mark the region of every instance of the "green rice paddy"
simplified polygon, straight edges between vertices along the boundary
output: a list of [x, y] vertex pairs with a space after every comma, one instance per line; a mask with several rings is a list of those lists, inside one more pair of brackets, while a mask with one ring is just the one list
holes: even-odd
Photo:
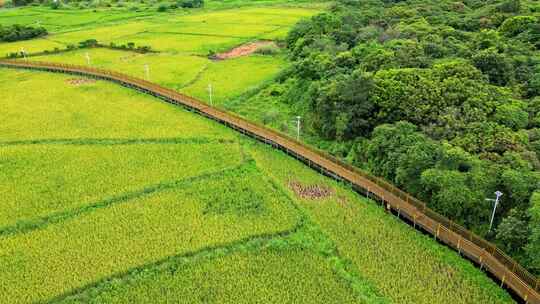
[[[148, 303], [160, 293], [162, 303], [182, 298], [187, 302], [293, 302], [312, 298], [314, 303], [446, 303], [451, 299], [457, 303], [511, 303], [511, 298], [479, 270], [453, 252], [387, 214], [374, 203], [361, 198], [345, 186], [320, 175], [283, 153], [244, 137], [225, 127], [176, 107], [103, 81], [71, 85], [69, 76], [37, 72], [1, 70], [1, 78], [18, 80], [15, 85], [2, 80], [0, 89], [4, 92], [0, 147], [1, 191], [6, 194], [0, 219], [0, 265], [2, 269], [0, 291], [6, 303], [62, 302], [69, 303]], [[292, 181], [302, 184], [328, 187], [330, 195], [319, 198], [301, 197], [288, 185]]]
[[[384, 212], [377, 204], [356, 194], [348, 186], [325, 177], [285, 154], [246, 137], [211, 120], [115, 84], [50, 73], [1, 69], [0, 74], [0, 190], [1, 196], [0, 229], [0, 303], [417, 303], [424, 304], [513, 303], [512, 298], [485, 274], [457, 254]], [[0, 11], [0, 24], [41, 22], [52, 33], [44, 39], [0, 44], [0, 54], [24, 49], [31, 54], [94, 38], [105, 44], [134, 42], [138, 45], [151, 45], [157, 53], [138, 54], [129, 50], [85, 49], [29, 57], [29, 59], [77, 64], [110, 69], [150, 80], [209, 102], [208, 86], [212, 84], [213, 104], [224, 107], [276, 76], [284, 67], [284, 55], [253, 55], [218, 61], [207, 59], [208, 52], [220, 52], [247, 42], [264, 39], [283, 39], [292, 24], [319, 11], [322, 4], [305, 4], [251, 5], [229, 8], [238, 3], [210, 1], [208, 9], [157, 14], [153, 11], [99, 10], [57, 11], [41, 8]], [[301, 196], [297, 187], [326, 189], [322, 195]]]

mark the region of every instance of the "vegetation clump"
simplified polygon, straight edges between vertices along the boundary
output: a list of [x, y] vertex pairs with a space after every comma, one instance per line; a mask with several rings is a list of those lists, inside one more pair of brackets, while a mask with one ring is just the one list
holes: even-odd
[[2, 26], [0, 23], [0, 42], [11, 42], [31, 39], [45, 36], [48, 34], [47, 30], [43, 27], [35, 27], [19, 25], [17, 24], [9, 26]]

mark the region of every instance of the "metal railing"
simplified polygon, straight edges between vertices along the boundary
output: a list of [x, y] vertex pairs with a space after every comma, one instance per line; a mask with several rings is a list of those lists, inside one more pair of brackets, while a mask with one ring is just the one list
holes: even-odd
[[377, 199], [403, 217], [411, 221], [415, 227], [420, 227], [442, 242], [453, 248], [486, 269], [501, 281], [501, 286], [505, 285], [510, 288], [528, 304], [540, 304], [540, 280], [494, 245], [427, 207], [425, 203], [415, 198], [384, 180], [366, 173], [326, 153], [302, 143], [288, 136], [266, 127], [246, 120], [234, 114], [209, 106], [203, 102], [151, 82], [127, 75], [112, 71], [84, 66], [45, 62], [14, 60], [0, 60], [0, 66], [75, 74], [112, 81], [157, 97], [171, 103], [181, 106], [224, 124], [250, 136], [281, 149], [311, 166], [330, 176], [346, 181], [357, 189], [361, 189], [368, 195]]

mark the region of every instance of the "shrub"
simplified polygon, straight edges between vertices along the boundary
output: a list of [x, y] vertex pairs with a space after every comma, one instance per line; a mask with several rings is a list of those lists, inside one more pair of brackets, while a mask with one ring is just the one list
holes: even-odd
[[38, 27], [34, 28], [34, 27], [18, 25], [17, 24], [10, 26], [4, 27], [0, 25], [0, 42], [2, 41], [7, 42], [11, 42], [30, 39], [47, 35], [48, 33], [46, 29], [42, 27]]
[[280, 50], [279, 49], [275, 44], [267, 44], [269, 45], [264, 45], [257, 48], [255, 52], [258, 54], [267, 55], [273, 55], [279, 53]]
[[56, 9], [60, 8], [61, 4], [59, 1], [53, 1], [50, 5], [51, 9]]
[[532, 16], [517, 16], [512, 18], [506, 19], [500, 27], [499, 31], [503, 34], [510, 37], [516, 36], [518, 34], [526, 31], [530, 29], [530, 27], [538, 22], [536, 17]]
[[95, 39], [89, 39], [79, 42], [79, 47], [82, 48], [89, 48], [98, 46], [98, 41]]
[[180, 6], [183, 8], [199, 8], [204, 6], [204, 0], [183, 0], [180, 2]]
[[521, 8], [521, 4], [520, 0], [507, 0], [498, 6], [498, 10], [505, 13], [517, 13], [519, 12]]
[[472, 60], [475, 66], [488, 76], [490, 82], [494, 84], [504, 86], [512, 79], [513, 75], [513, 68], [511, 64], [504, 54], [499, 54], [495, 49], [491, 48], [480, 52], [473, 56]]
[[163, 12], [167, 11], [168, 8], [167, 7], [165, 4], [161, 4], [158, 8], [157, 11], [159, 12]]

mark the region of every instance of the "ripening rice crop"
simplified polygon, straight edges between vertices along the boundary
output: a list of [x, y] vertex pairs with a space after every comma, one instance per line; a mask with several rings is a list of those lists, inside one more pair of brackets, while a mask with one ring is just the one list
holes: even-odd
[[[355, 265], [363, 277], [371, 282], [381, 294], [396, 303], [513, 303], [512, 299], [504, 290], [500, 288], [481, 271], [453, 251], [440, 245], [433, 239], [419, 233], [399, 220], [384, 212], [382, 208], [366, 200], [360, 200], [352, 194], [350, 190], [315, 173], [282, 153], [270, 153], [269, 148], [251, 150], [251, 154], [262, 170], [285, 187], [289, 181], [299, 181], [305, 184], [329, 184], [336, 188], [336, 194], [322, 200], [313, 200], [296, 197], [295, 201], [306, 212], [308, 217], [315, 221], [336, 245], [338, 251]], [[286, 189], [293, 195], [292, 190]]]
[[339, 280], [322, 257], [309, 252], [295, 250], [285, 251], [264, 250], [252, 252], [241, 252], [223, 256], [218, 255], [196, 259], [192, 262], [188, 258], [185, 263], [174, 261], [164, 267], [155, 267], [157, 269], [126, 276], [120, 279], [117, 283], [105, 284], [93, 292], [92, 301], [87, 300], [91, 291], [79, 294], [58, 303], [64, 304], [85, 303], [191, 303], [331, 303], [363, 303], [354, 298], [345, 282]]
[[[259, 177], [252, 164], [248, 162], [244, 166], [215, 173], [205, 174], [192, 178], [185, 178], [174, 183], [166, 184], [150, 192], [143, 192], [121, 201], [84, 210], [72, 216], [59, 219], [53, 223], [28, 231], [0, 236], [0, 257], [0, 267], [3, 271], [0, 292], [8, 303], [32, 303], [53, 298], [138, 266], [156, 262], [162, 259], [261, 235], [269, 235], [293, 229], [300, 219], [296, 210], [278, 191], [272, 191], [272, 186]], [[258, 198], [257, 205], [260, 209], [255, 211], [236, 206], [214, 209], [207, 195], [216, 191], [222, 191], [233, 181], [250, 189], [243, 199]], [[213, 193], [211, 197], [219, 197], [219, 193]]]
[[185, 138], [199, 137], [228, 140], [235, 139], [237, 135], [223, 126], [187, 112], [177, 107], [160, 102], [152, 98], [104, 81], [79, 85], [72, 85], [67, 81], [77, 77], [47, 73], [19, 71], [3, 69], [0, 72], [0, 90], [2, 94], [2, 123], [0, 127], [1, 141], [14, 141], [36, 139], [65, 139], [88, 138], [98, 139]]
[[[34, 60], [82, 65], [88, 65], [87, 53], [90, 60], [90, 65], [93, 67], [115, 70], [121, 65], [123, 73], [140, 78], [146, 79], [148, 76], [151, 81], [170, 88], [181, 88], [191, 83], [203, 71], [207, 68], [211, 61], [204, 57], [175, 54], [157, 53], [139, 54], [125, 51], [96, 48], [98, 49], [81, 50], [35, 57]], [[145, 66], [149, 67], [149, 73], [147, 74]]]

